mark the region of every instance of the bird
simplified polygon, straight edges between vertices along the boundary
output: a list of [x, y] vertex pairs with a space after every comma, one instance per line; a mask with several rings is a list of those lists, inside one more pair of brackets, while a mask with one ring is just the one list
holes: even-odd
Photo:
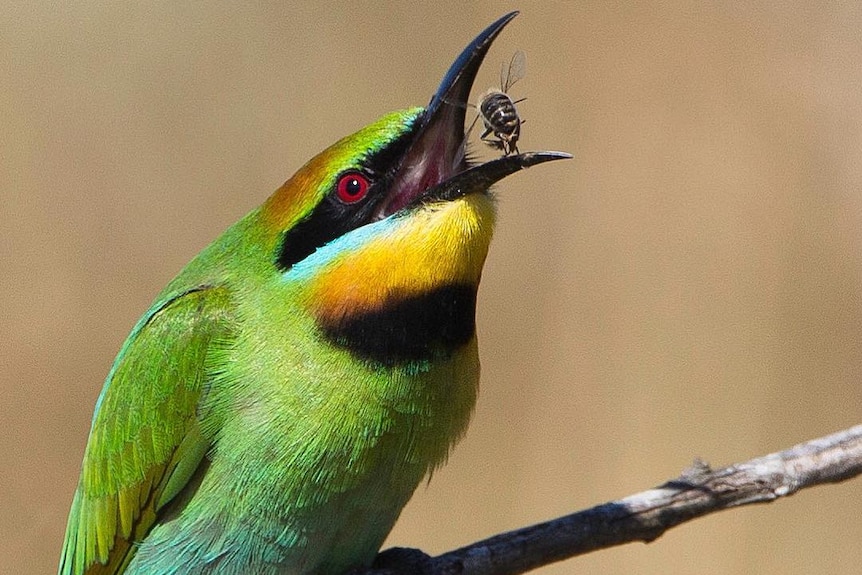
[[476, 400], [479, 369], [475, 319], [477, 290], [494, 228], [495, 212], [489, 186], [515, 172], [540, 163], [572, 157], [562, 152], [531, 152], [474, 164], [463, 152], [465, 107], [448, 103], [466, 101], [482, 60], [499, 32], [518, 14], [513, 11], [481, 31], [453, 63], [428, 105], [389, 113], [313, 157], [267, 199], [207, 246], [165, 287], [131, 331], [109, 371], [96, 405], [60, 558], [58, 575], [214, 575], [337, 574], [370, 564], [417, 485], [442, 463], [466, 428]]

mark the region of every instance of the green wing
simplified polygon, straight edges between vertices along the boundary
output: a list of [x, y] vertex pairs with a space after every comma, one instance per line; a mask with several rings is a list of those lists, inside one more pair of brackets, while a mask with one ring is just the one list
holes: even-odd
[[70, 513], [58, 575], [115, 575], [123, 572], [134, 553], [134, 543], [143, 539], [155, 523], [160, 509], [183, 489], [203, 459], [210, 443], [201, 433], [196, 414], [200, 397], [209, 379], [207, 354], [230, 339], [230, 302], [226, 289], [199, 287], [166, 299], [156, 304], [137, 324], [118, 355], [97, 403], [79, 482]]

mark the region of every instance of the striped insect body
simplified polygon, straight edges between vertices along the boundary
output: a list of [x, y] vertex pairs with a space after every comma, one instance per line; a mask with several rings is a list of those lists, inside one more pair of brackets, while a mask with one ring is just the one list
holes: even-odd
[[500, 89], [492, 88], [484, 94], [477, 105], [478, 115], [482, 119], [485, 130], [480, 136], [481, 140], [491, 147], [501, 150], [505, 156], [518, 152], [517, 144], [523, 122], [518, 113], [516, 104], [525, 99], [514, 100], [509, 96], [508, 92], [516, 82], [523, 78], [525, 74], [525, 57], [524, 52], [519, 50], [515, 52], [509, 62], [508, 67], [504, 65], [501, 70]]

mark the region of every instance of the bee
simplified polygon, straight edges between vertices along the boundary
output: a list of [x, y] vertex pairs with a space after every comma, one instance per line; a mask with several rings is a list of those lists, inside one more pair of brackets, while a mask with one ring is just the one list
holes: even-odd
[[526, 65], [524, 51], [518, 50], [513, 55], [508, 64], [508, 69], [504, 64], [501, 68], [500, 89], [491, 88], [481, 98], [477, 106], [478, 114], [471, 127], [475, 124], [480, 116], [486, 130], [480, 135], [480, 139], [488, 145], [502, 151], [504, 156], [518, 153], [517, 142], [520, 136], [520, 129], [523, 122], [519, 116], [515, 105], [526, 98], [514, 100], [507, 94], [514, 84], [525, 76]]

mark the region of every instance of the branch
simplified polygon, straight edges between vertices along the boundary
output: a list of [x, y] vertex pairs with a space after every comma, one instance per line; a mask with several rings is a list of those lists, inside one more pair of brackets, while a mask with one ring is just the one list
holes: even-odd
[[421, 573], [428, 575], [517, 575], [542, 566], [597, 550], [636, 541], [652, 542], [669, 529], [692, 519], [725, 509], [756, 503], [768, 503], [814, 485], [839, 482], [862, 474], [862, 424], [828, 436], [803, 443], [786, 450], [715, 470], [698, 460], [678, 478], [656, 488], [543, 523], [508, 532], [432, 558], [417, 550], [395, 548], [385, 551], [378, 556], [374, 569], [362, 571], [362, 575], [378, 575], [398, 573]]

